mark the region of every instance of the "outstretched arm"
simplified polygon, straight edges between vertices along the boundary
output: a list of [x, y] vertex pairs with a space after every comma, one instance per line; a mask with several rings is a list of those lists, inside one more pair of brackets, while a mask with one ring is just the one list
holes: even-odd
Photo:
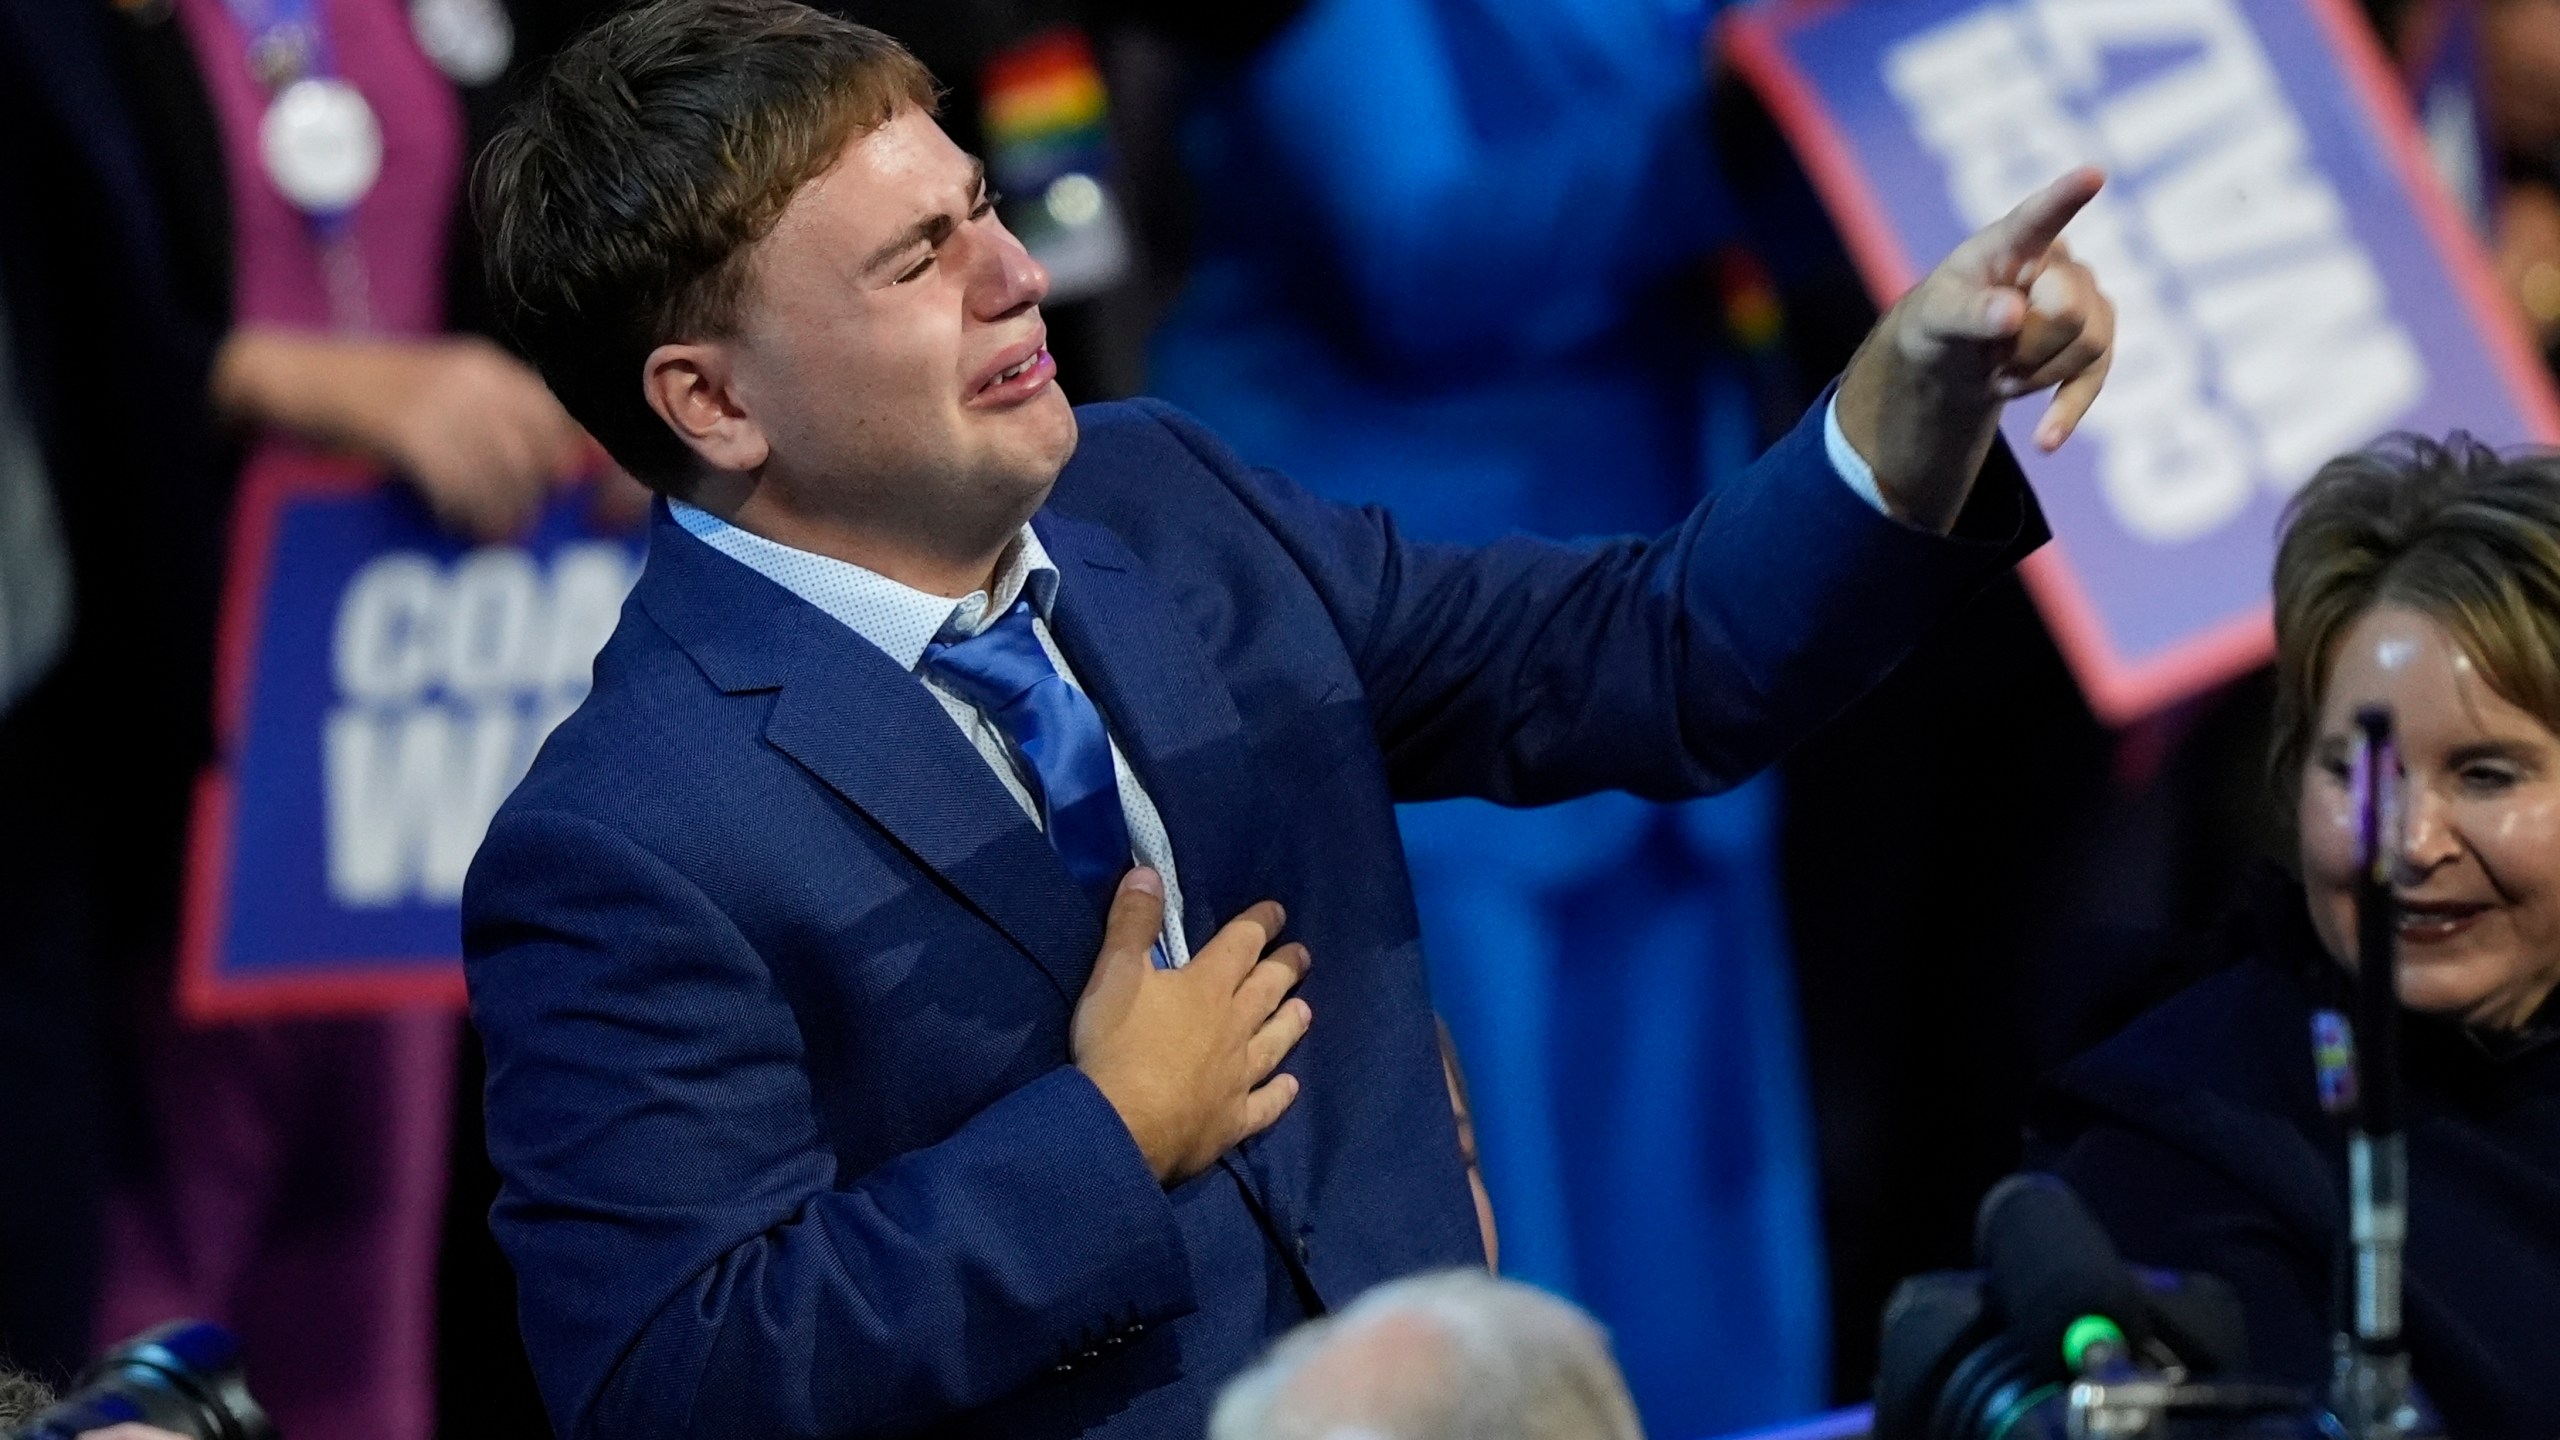
[[1885, 517], [1840, 481], [1826, 456], [1819, 410], [1667, 534], [1580, 546], [1520, 534], [1481, 548], [1412, 541], [1382, 508], [1341, 506], [1238, 460], [1215, 436], [1171, 408], [1140, 401], [1253, 513], [1313, 586], [1356, 670], [1395, 798], [1406, 801], [1468, 796], [1528, 806], [1616, 788], [1654, 799], [1684, 798], [1740, 784], [1872, 685], [1951, 609], [2043, 537], [2041, 522], [2022, 486], [2010, 477], [1985, 486], [1953, 539]]
[[1316, 588], [1357, 668], [1398, 798], [1469, 796], [1533, 805], [1609, 788], [1669, 799], [1739, 784], [1871, 686], [1957, 604], [2043, 539], [2041, 516], [2005, 458], [1980, 488], [2002, 405], [2035, 387], [2061, 384], [2045, 437], [2057, 444], [2094, 397], [2107, 363], [2113, 316], [2086, 271], [2055, 250], [2054, 235], [2098, 185], [2093, 171], [2069, 175], [1966, 244], [1881, 322], [1838, 390], [1841, 431], [1873, 473], [1887, 516], [1842, 485], [1827, 453], [1824, 406], [1666, 535], [1579, 546], [1518, 536], [1481, 549], [1410, 542], [1383, 511], [1333, 506], [1268, 472], [1251, 470], [1196, 424], [1161, 406], [1155, 414], [1261, 520]]

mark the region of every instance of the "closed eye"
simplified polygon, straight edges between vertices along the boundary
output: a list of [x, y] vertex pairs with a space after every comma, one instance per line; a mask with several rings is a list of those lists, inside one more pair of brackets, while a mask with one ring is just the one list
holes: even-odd
[[2500, 794], [2542, 774], [2548, 761], [2539, 747], [2494, 742], [2460, 745], [2447, 758], [2447, 764], [2467, 792], [2480, 795]]
[[2476, 793], [2496, 793], [2512, 787], [2521, 778], [2513, 767], [2504, 765], [2475, 763], [2462, 768], [2459, 774], [2465, 788]]
[[[947, 233], [934, 239], [929, 250], [893, 279], [892, 285], [903, 285], [921, 277], [931, 270], [938, 258], [940, 246], [947, 237]], [[992, 215], [1002, 196], [982, 183], [978, 199], [969, 212], [968, 219], [974, 221]]]

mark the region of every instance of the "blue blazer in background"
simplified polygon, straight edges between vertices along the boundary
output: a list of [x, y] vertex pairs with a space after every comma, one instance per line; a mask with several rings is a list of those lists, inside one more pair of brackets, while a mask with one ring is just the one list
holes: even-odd
[[1818, 412], [1670, 534], [1580, 547], [1520, 537], [1477, 549], [1406, 541], [1385, 513], [1330, 504], [1242, 461], [1170, 406], [1143, 401], [1081, 410], [1082, 444], [1034, 524], [1061, 570], [1053, 631], [1168, 823], [1195, 948], [1254, 900], [1278, 898], [1311, 954], [1312, 1031], [1288, 1062], [1304, 1089], [1281, 1123], [1169, 1193], [1069, 1053], [1069, 1020], [1100, 942], [1103, 919], [928, 691], [857, 634], [659, 517], [648, 564], [581, 709], [557, 731], [492, 826], [463, 899], [472, 1007], [487, 1047], [489, 1144], [505, 1185], [492, 1221], [519, 1274], [527, 1345], [563, 1440], [777, 1440], [896, 1433], [1198, 1437], [1217, 1388], [1285, 1328], [1395, 1275], [1483, 1260], [1437, 1051], [1394, 802], [1465, 795], [1527, 805], [1613, 788], [1669, 799], [1736, 784], [1862, 692], [1947, 611], [2044, 534], [2013, 468], [1995, 467], [1954, 540], [1899, 527], [1850, 494], [1826, 461]]

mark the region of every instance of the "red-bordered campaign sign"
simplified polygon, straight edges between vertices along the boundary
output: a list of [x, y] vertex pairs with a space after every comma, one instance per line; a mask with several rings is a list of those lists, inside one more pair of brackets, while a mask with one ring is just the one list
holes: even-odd
[[259, 460], [244, 478], [233, 533], [218, 653], [219, 756], [197, 790], [178, 992], [182, 1013], [207, 1020], [462, 1001], [458, 906], [462, 876], [498, 803], [520, 778], [541, 738], [586, 694], [593, 655], [610, 632], [641, 561], [637, 537], [602, 534], [590, 524], [587, 487], [561, 493], [522, 543], [475, 546], [442, 533], [410, 489], [345, 462], [282, 455]]
[[1787, 131], [1878, 299], [1896, 298], [1964, 237], [2073, 165], [2097, 163], [2111, 182], [2064, 233], [2118, 307], [2117, 357], [2106, 390], [2069, 446], [2043, 457], [2029, 443], [2040, 405], [2014, 406], [2005, 428], [2036, 483], [2057, 538], [2027, 563], [2025, 576], [2094, 707], [2108, 721], [2127, 721], [2260, 663], [2271, 653], [2268, 586], [2281, 508], [2324, 459], [2391, 432], [2468, 430], [2493, 445], [2560, 442], [2560, 410], [2462, 218], [2437, 181], [2403, 92], [2349, 0], [1764, 0], [1728, 14], [1723, 48]]

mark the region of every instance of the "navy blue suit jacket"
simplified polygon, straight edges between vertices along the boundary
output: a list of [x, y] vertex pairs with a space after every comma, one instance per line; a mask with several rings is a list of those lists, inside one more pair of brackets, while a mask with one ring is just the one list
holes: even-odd
[[1247, 465], [1169, 406], [1144, 402], [1083, 409], [1081, 446], [1034, 524], [1061, 570], [1053, 631], [1168, 823], [1195, 947], [1250, 902], [1275, 896], [1312, 952], [1312, 1031], [1288, 1062], [1304, 1089], [1281, 1123], [1169, 1193], [1069, 1053], [1069, 1019], [1099, 945], [1102, 917], [923, 686], [844, 626], [660, 517], [647, 566], [581, 709], [557, 731], [490, 829], [463, 900], [473, 1013], [487, 1044], [489, 1143], [504, 1183], [493, 1224], [518, 1269], [528, 1346], [563, 1440], [778, 1439], [884, 1434], [1198, 1436], [1217, 1386], [1285, 1327], [1394, 1275], [1483, 1260], [1440, 1067], [1393, 802], [1469, 794], [1526, 805], [1613, 787], [1667, 799], [1739, 782], [1876, 680], [1948, 608], [2043, 535], [2033, 504], [2006, 467], [1981, 487], [1960, 540], [1927, 536], [1877, 516], [1832, 474], [1816, 414], [1668, 536], [1575, 547], [1524, 538], [1477, 550], [1407, 542], [1383, 513], [1335, 506]]

